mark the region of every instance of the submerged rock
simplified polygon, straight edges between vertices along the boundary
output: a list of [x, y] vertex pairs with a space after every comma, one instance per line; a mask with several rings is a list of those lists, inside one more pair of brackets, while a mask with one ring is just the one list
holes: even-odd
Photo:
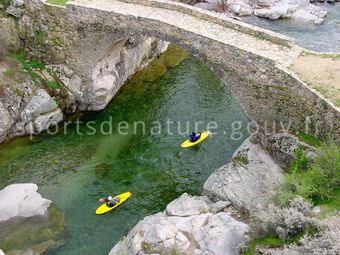
[[13, 184], [0, 191], [0, 238], [1, 248], [5, 251], [7, 255], [32, 254], [38, 255], [43, 253], [49, 248], [59, 246], [62, 242], [61, 240], [64, 229], [64, 216], [56, 207], [52, 205], [52, 201], [44, 198], [37, 192], [38, 188], [36, 184]]
[[[237, 221], [231, 217], [228, 213], [222, 212], [214, 214], [210, 209], [208, 203], [213, 207], [214, 203], [205, 197], [194, 197], [184, 194], [181, 197], [175, 200], [168, 205], [166, 212], [148, 216], [138, 223], [130, 232], [126, 238], [121, 241], [110, 251], [109, 255], [122, 254], [163, 254], [169, 252], [176, 252], [180, 254], [197, 254], [228, 255], [239, 254], [240, 247], [247, 239], [246, 233], [249, 229], [247, 225]], [[195, 209], [189, 209], [192, 205]], [[171, 216], [175, 214], [183, 216]], [[222, 207], [221, 203], [217, 207]]]
[[239, 209], [251, 211], [258, 207], [259, 205], [263, 205], [270, 201], [275, 193], [275, 188], [283, 182], [283, 171], [275, 162], [271, 157], [260, 145], [251, 143], [251, 138], [248, 138], [234, 154], [231, 162], [218, 169], [208, 178], [204, 184], [204, 194], [214, 199], [226, 201], [231, 201], [232, 204]]

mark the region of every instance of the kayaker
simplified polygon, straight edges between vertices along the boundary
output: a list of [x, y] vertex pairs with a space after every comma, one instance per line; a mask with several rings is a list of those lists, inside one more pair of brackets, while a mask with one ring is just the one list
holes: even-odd
[[198, 139], [199, 141], [199, 139], [201, 135], [200, 133], [196, 134], [197, 133], [193, 132], [189, 135], [189, 141], [192, 142], [196, 142]]
[[102, 203], [107, 203], [105, 204], [109, 207], [112, 207], [121, 201], [120, 200], [118, 197], [114, 198], [111, 196], [109, 196], [105, 198], [101, 198], [98, 200]]

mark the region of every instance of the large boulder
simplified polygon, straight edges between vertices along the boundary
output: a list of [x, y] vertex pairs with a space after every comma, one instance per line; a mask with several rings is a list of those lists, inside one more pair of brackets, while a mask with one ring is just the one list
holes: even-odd
[[[130, 232], [125, 239], [121, 241], [110, 251], [109, 255], [128, 254], [166, 254], [170, 252], [176, 252], [179, 254], [193, 254], [228, 255], [239, 254], [239, 250], [241, 246], [247, 239], [246, 232], [250, 229], [247, 225], [237, 221], [225, 212], [213, 213], [210, 208], [221, 208], [228, 205], [227, 203], [217, 205], [205, 197], [192, 197], [184, 193], [182, 196], [169, 204], [165, 212], [149, 216], [140, 221]], [[194, 209], [190, 212], [189, 206], [194, 205]], [[181, 215], [183, 216], [173, 216], [173, 214]]]
[[20, 114], [19, 120], [16, 124], [13, 132], [14, 136], [18, 136], [30, 134], [37, 134], [49, 128], [49, 127], [57, 124], [63, 120], [63, 115], [57, 104], [44, 89], [38, 89], [35, 94], [30, 100]]
[[52, 202], [53, 201], [43, 198], [38, 192], [37, 194], [38, 186], [35, 184], [28, 183], [30, 184], [13, 184], [8, 186], [0, 191], [0, 222], [8, 220], [15, 217], [30, 217], [38, 215], [44, 215]]
[[28, 103], [25, 108], [21, 113], [20, 115], [21, 117], [21, 121], [27, 123], [44, 114], [55, 110], [58, 108], [56, 103], [44, 89], [38, 89], [35, 94]]
[[255, 8], [254, 13], [257, 16], [266, 18], [274, 20], [282, 18], [287, 18], [291, 17], [304, 20], [310, 22], [314, 22], [312, 23], [318, 24], [322, 23], [327, 12], [320, 8], [314, 5], [310, 4], [309, 0], [268, 0], [262, 1], [264, 0], [258, 0], [256, 4], [255, 4], [257, 8]]
[[0, 240], [1, 248], [8, 255], [31, 254], [38, 255], [42, 254], [48, 249], [62, 244], [62, 236], [64, 229], [64, 215], [54, 206], [50, 200], [44, 198], [37, 192], [38, 188], [36, 184], [27, 183], [29, 184], [13, 184], [6, 187], [0, 191]]
[[98, 111], [104, 109], [123, 84], [137, 71], [149, 63], [151, 59], [166, 50], [167, 44], [163, 47], [165, 43], [157, 41], [153, 38], [145, 38], [140, 42], [135, 42], [131, 39], [126, 40], [126, 39], [113, 43], [109, 48], [105, 54], [96, 65], [92, 74], [92, 80], [86, 91], [85, 99], [88, 104], [88, 110]]
[[212, 175], [208, 178], [204, 184], [204, 194], [216, 200], [231, 201], [233, 205], [239, 209], [251, 211], [257, 208], [268, 203], [275, 193], [275, 189], [283, 182], [283, 171], [280, 167], [262, 147], [258, 144], [254, 144], [251, 142], [251, 138], [248, 138], [234, 154], [231, 162], [214, 171]]
[[170, 216], [183, 216], [198, 215], [204, 213], [208, 213], [209, 209], [208, 205], [203, 201], [198, 199], [196, 199], [186, 193], [185, 192], [182, 196], [168, 204], [166, 208], [166, 213]]
[[293, 18], [317, 24], [321, 24], [327, 14], [327, 11], [318, 6], [311, 4], [309, 0], [256, 0], [252, 1], [246, 0], [208, 0], [206, 1], [198, 1], [188, 4], [193, 4], [197, 7], [207, 10], [220, 12], [226, 14], [230, 13], [239, 16], [247, 16], [253, 14], [260, 17], [267, 18], [273, 20], [284, 18]]

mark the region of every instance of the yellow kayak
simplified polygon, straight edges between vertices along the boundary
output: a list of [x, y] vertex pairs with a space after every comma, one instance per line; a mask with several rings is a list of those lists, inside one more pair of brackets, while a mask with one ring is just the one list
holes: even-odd
[[201, 132], [201, 137], [195, 142], [190, 142], [189, 139], [182, 143], [181, 146], [183, 148], [187, 148], [192, 147], [199, 144], [205, 140], [209, 137], [210, 133], [209, 131], [203, 131], [205, 132]]
[[120, 194], [113, 198], [119, 198], [120, 200], [119, 202], [112, 207], [108, 207], [105, 202], [99, 207], [97, 208], [96, 213], [98, 215], [104, 214], [112, 210], [117, 207], [123, 203], [130, 197], [131, 197], [132, 193], [130, 192], [126, 192], [121, 194]]

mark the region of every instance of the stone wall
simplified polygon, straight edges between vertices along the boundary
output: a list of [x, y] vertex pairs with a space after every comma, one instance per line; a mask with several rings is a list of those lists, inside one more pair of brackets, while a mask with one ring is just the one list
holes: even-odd
[[31, 56], [53, 65], [52, 67], [58, 77], [73, 95], [76, 106], [80, 110], [99, 110], [103, 109], [126, 80], [138, 70], [148, 64], [154, 56], [158, 55], [166, 49], [168, 44], [143, 35], [139, 35], [132, 38], [115, 34], [114, 31], [106, 31], [96, 26], [89, 26], [85, 23], [74, 22], [65, 8], [45, 5], [39, 0], [27, 1], [20, 7], [16, 7], [14, 12], [19, 19], [20, 35], [24, 40]]
[[[277, 131], [290, 127], [290, 131], [297, 130], [304, 130], [306, 121], [310, 121], [309, 130], [315, 131], [311, 135], [324, 136], [331, 134], [339, 135], [340, 119], [339, 110], [313, 91], [294, 74], [285, 67], [282, 60], [285, 56], [269, 58], [273, 42], [268, 42], [268, 46], [260, 55], [261, 49], [257, 49], [254, 45], [249, 45], [247, 50], [237, 45], [225, 44], [222, 40], [216, 40], [213, 36], [209, 37], [209, 31], [203, 36], [183, 27], [176, 27], [160, 19], [144, 17], [142, 13], [137, 17], [135, 12], [129, 16], [129, 11], [124, 9], [114, 12], [119, 9], [118, 2], [110, 3], [98, 1], [94, 3], [71, 2], [64, 11], [66, 17], [74, 23], [74, 29], [83, 31], [85, 36], [81, 43], [90, 47], [86, 51], [78, 54], [75, 66], [90, 73], [93, 68], [92, 62], [86, 61], [90, 56], [103, 54], [108, 44], [105, 38], [114, 38], [133, 37], [141, 35], [153, 37], [176, 44], [200, 59], [210, 67], [225, 83], [231, 90], [250, 118], [258, 123], [263, 127], [270, 127], [276, 124]], [[95, 32], [103, 38], [95, 47], [87, 42], [92, 42], [85, 31]], [[293, 54], [286, 47], [273, 45], [283, 50], [272, 54]], [[61, 7], [48, 6], [47, 8], [50, 13], [60, 12]], [[187, 16], [179, 15], [182, 19]], [[263, 37], [257, 39], [262, 41]], [[166, 17], [169, 22], [170, 17]]]
[[270, 31], [242, 22], [236, 20], [229, 17], [228, 16], [198, 8], [179, 2], [175, 2], [167, 0], [121, 0], [128, 3], [133, 3], [140, 4], [148, 6], [153, 6], [158, 8], [162, 8], [176, 11], [200, 18], [200, 19], [219, 24], [223, 26], [237, 30], [255, 36], [264, 38], [267, 40], [287, 46], [290, 46], [292, 43], [292, 39], [284, 35], [280, 34]]
[[[66, 65], [67, 69], [61, 72], [61, 78], [70, 91], [77, 89], [78, 93], [74, 93], [79, 110], [96, 110], [104, 108], [108, 100], [105, 95], [113, 96], [120, 86], [111, 86], [110, 84], [122, 70], [126, 75], [117, 83], [122, 85], [122, 80], [133, 73], [120, 63], [127, 55], [134, 56], [127, 62], [134, 63], [135, 59], [141, 60], [146, 59], [148, 54], [137, 55], [130, 49], [146, 41], [146, 37], [158, 38], [163, 41], [171, 42], [183, 48], [204, 62], [225, 82], [245, 111], [249, 118], [260, 124], [262, 128], [271, 128], [276, 125], [276, 132], [284, 129], [304, 131], [306, 121], [309, 121], [309, 129], [315, 136], [339, 135], [340, 119], [339, 110], [306, 85], [293, 73], [286, 68], [301, 51], [286, 38], [278, 36], [274, 41], [275, 33], [270, 32], [265, 36], [267, 31], [255, 28], [251, 34], [252, 27], [236, 22], [234, 28], [237, 33], [229, 36], [239, 35], [241, 38], [232, 38], [232, 42], [224, 43], [228, 39], [216, 37], [215, 27], [224, 28], [218, 21], [218, 15], [207, 19], [208, 12], [202, 13], [202, 27], [206, 21], [212, 31], [203, 31], [204, 35], [194, 32], [192, 28], [196, 24], [185, 24], [186, 20], [198, 19], [201, 14], [195, 11], [192, 19], [191, 13], [175, 12], [176, 8], [182, 8], [177, 2], [163, 14], [164, 8], [160, 9], [142, 5], [138, 6], [120, 2], [94, 1], [71, 2], [65, 7], [49, 5], [36, 0], [27, 2], [24, 14], [20, 15], [19, 22], [22, 36], [34, 55], [47, 61]], [[124, 45], [124, 51], [107, 53], [114, 44]], [[161, 51], [159, 44], [150, 42], [148, 46], [153, 53]], [[171, 24], [173, 20], [183, 20], [179, 27]], [[116, 64], [113, 68], [104, 64], [115, 59]], [[229, 20], [225, 29], [231, 31], [233, 21]], [[158, 11], [160, 13], [148, 18], [147, 13], [154, 13]]]
[[[35, 60], [43, 61], [46, 66], [41, 70], [24, 71], [13, 57], [4, 56], [0, 61], [0, 143], [13, 137], [39, 133], [60, 122], [64, 119], [63, 113], [69, 114], [78, 111], [92, 110], [96, 111], [104, 108], [123, 84], [138, 70], [146, 65], [162, 52], [167, 49], [168, 43], [141, 35], [133, 38], [123, 37], [113, 37], [111, 33], [99, 32], [97, 28], [90, 28], [73, 23], [66, 16], [66, 8], [51, 9], [40, 1], [34, 1], [14, 1], [7, 11], [18, 19], [18, 28], [20, 36], [25, 45], [24, 61]], [[0, 22], [5, 21], [11, 22], [0, 37], [0, 42], [12, 51], [17, 51], [21, 44], [14, 19], [1, 17]], [[49, 81], [58, 82], [59, 88], [51, 90], [47, 84]], [[95, 51], [98, 46], [102, 52]], [[32, 73], [38, 78], [30, 77]], [[14, 74], [9, 77], [8, 73]], [[82, 69], [85, 65], [88, 68]]]

